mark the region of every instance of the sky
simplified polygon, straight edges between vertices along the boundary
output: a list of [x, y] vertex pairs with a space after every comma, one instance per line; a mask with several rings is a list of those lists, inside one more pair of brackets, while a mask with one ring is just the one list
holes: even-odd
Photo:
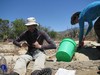
[[58, 31], [62, 31], [72, 28], [76, 26], [77, 26], [79, 25], [72, 26], [70, 23], [70, 19], [72, 14], [78, 11], [82, 11], [87, 5], [95, 1], [100, 1], [98, 0], [0, 0], [0, 18], [4, 20], [9, 20], [11, 22], [17, 19], [22, 19], [20, 18], [27, 20], [28, 17], [35, 17], [37, 22], [41, 24], [43, 26], [52, 29], [50, 30]]

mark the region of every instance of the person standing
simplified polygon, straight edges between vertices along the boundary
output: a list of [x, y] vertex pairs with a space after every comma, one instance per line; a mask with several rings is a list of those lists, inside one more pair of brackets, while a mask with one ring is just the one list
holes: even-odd
[[[34, 59], [35, 59], [34, 66], [32, 70], [34, 71], [30, 74], [33, 75], [45, 75], [43, 74], [47, 75], [51, 75], [52, 74], [52, 70], [50, 68], [46, 68], [45, 65], [46, 56], [44, 50], [52, 49], [56, 49], [56, 46], [54, 42], [47, 33], [43, 31], [38, 29], [38, 28], [36, 27], [40, 25], [37, 23], [35, 18], [34, 17], [30, 17], [28, 18], [27, 19], [27, 23], [24, 25], [26, 25], [28, 30], [24, 31], [18, 38], [13, 41], [13, 44], [17, 46], [22, 47], [28, 46], [28, 50], [25, 55], [21, 55], [17, 61], [16, 62], [15, 67], [14, 65], [14, 69], [13, 72], [9, 75], [24, 75], [26, 72], [26, 66], [28, 62]], [[43, 43], [45, 39], [46, 40], [48, 44], [44, 45]], [[28, 43], [21, 43], [21, 41], [25, 41]]]

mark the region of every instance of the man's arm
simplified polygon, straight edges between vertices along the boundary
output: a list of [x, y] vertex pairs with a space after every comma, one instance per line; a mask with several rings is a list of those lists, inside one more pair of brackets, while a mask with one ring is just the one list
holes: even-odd
[[23, 32], [20, 36], [13, 41], [13, 44], [19, 47], [22, 47], [22, 43], [21, 45], [20, 41], [23, 41], [25, 37]]
[[46, 32], [42, 32], [42, 36], [43, 35], [45, 40], [46, 40], [48, 44], [47, 45], [43, 45], [42, 44], [41, 49], [56, 49], [56, 44], [54, 42]]
[[79, 21], [79, 26], [80, 30], [79, 35], [79, 46], [81, 46], [83, 38], [84, 32], [84, 21]]
[[93, 26], [93, 23], [92, 22], [88, 22], [89, 26], [85, 34], [86, 37], [91, 30]]

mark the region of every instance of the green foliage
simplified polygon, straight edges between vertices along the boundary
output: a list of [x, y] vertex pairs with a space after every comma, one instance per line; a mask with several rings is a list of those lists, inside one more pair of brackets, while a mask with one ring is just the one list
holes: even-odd
[[9, 20], [4, 20], [0, 19], [0, 38], [6, 39], [9, 35]]
[[19, 35], [25, 30], [26, 30], [25, 21], [22, 19], [16, 19], [16, 20], [12, 22], [12, 29], [11, 30], [13, 31], [12, 35], [13, 33], [13, 37], [17, 37]]
[[52, 38], [56, 39], [57, 38], [56, 35], [57, 37], [57, 32], [56, 32], [52, 30], [53, 31], [48, 32], [48, 33], [51, 37]]
[[[9, 24], [9, 20], [4, 20], [0, 19], [0, 39], [4, 39], [9, 38], [13, 39], [20, 35], [21, 33], [27, 29], [27, 27], [25, 25], [25, 20], [23, 19], [17, 19], [10, 23]], [[79, 28], [74, 28], [68, 29], [65, 31], [61, 32], [57, 32], [53, 30], [50, 29], [50, 27], [44, 27], [41, 25], [37, 27], [39, 28], [38, 29], [42, 30], [48, 33], [51, 38], [57, 40], [62, 40], [63, 38], [67, 38], [68, 37], [69, 38], [78, 39], [79, 33]], [[89, 40], [97, 38], [96, 37], [96, 35], [94, 29], [92, 29], [92, 30], [88, 35], [86, 39]], [[87, 25], [84, 30], [86, 33], [87, 27]]]
[[39, 25], [38, 28], [39, 29], [44, 31], [48, 33], [50, 30], [50, 28], [44, 27], [41, 25]]
[[48, 33], [48, 34], [51, 38], [56, 39], [57, 34], [58, 33], [53, 30], [50, 30], [50, 27], [46, 28], [48, 27], [42, 27], [41, 24], [38, 28], [41, 30], [42, 30]]

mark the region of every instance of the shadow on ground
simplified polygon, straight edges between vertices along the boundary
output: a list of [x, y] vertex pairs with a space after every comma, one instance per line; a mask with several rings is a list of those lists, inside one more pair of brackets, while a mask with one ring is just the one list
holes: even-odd
[[89, 47], [84, 47], [86, 48], [83, 48], [77, 52], [80, 53], [81, 53], [85, 55], [91, 60], [100, 60], [100, 50], [99, 50], [95, 48]]

